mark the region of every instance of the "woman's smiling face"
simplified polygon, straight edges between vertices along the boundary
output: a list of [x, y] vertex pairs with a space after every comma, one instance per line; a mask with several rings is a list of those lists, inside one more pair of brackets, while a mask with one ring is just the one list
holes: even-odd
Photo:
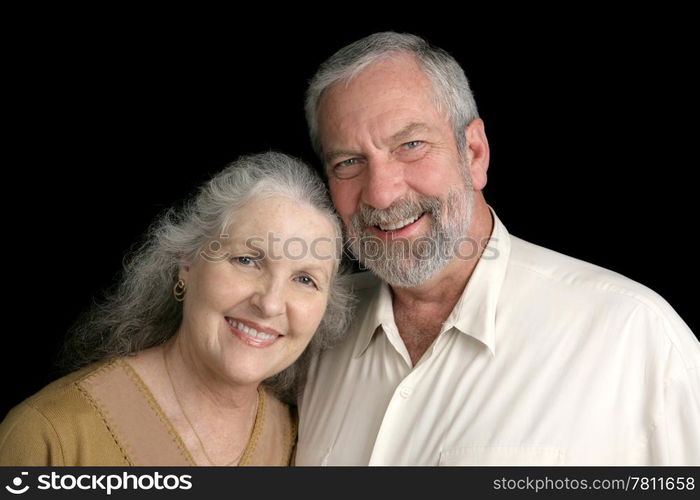
[[228, 237], [217, 240], [221, 247], [215, 258], [208, 258], [206, 252], [198, 255], [193, 264], [181, 268], [180, 276], [186, 283], [182, 325], [178, 333], [185, 356], [192, 359], [211, 376], [238, 385], [255, 385], [290, 366], [304, 350], [318, 327], [326, 308], [331, 279], [337, 265], [336, 242], [337, 234], [330, 220], [311, 206], [280, 196], [254, 198], [236, 213], [227, 229]]

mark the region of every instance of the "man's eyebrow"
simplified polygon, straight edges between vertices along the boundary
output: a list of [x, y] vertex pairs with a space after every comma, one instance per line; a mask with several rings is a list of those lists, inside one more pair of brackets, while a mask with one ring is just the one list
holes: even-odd
[[416, 132], [426, 132], [430, 130], [430, 127], [423, 123], [417, 122], [413, 122], [404, 127], [396, 133], [390, 137], [390, 142], [394, 144], [404, 141], [411, 138]]

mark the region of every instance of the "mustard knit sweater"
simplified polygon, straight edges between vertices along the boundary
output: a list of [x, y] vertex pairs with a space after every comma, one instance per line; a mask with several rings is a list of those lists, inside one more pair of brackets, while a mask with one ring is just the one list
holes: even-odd
[[[55, 381], [11, 410], [0, 426], [0, 465], [28, 466], [61, 465], [119, 466], [136, 465], [196, 465], [176, 431], [144, 383], [129, 364], [120, 359], [89, 366]], [[292, 410], [269, 393], [262, 392], [258, 412], [251, 437], [239, 465], [289, 465], [293, 453], [296, 437], [296, 424]], [[119, 393], [117, 400], [112, 393]]]

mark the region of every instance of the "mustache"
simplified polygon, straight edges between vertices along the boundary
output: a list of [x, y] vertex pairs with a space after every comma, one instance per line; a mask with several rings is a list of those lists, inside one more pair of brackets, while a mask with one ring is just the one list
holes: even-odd
[[442, 203], [437, 197], [429, 196], [424, 196], [419, 198], [412, 198], [397, 200], [385, 209], [377, 209], [364, 204], [361, 204], [357, 213], [352, 217], [355, 227], [359, 226], [364, 228], [374, 226], [389, 224], [411, 218], [417, 217], [426, 212], [433, 217], [433, 220], [440, 220], [440, 215], [442, 207]]

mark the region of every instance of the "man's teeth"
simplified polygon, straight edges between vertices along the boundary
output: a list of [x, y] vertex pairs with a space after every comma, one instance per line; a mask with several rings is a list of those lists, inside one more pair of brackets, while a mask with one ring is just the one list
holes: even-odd
[[393, 231], [404, 227], [416, 221], [422, 214], [417, 215], [417, 216], [400, 221], [396, 223], [390, 224], [392, 223], [382, 225], [381, 223], [379, 226], [379, 228], [384, 231]]
[[242, 323], [229, 318], [228, 320], [229, 324], [248, 335], [257, 338], [261, 340], [271, 340], [277, 338], [277, 336], [258, 331], [252, 328], [247, 326]]

